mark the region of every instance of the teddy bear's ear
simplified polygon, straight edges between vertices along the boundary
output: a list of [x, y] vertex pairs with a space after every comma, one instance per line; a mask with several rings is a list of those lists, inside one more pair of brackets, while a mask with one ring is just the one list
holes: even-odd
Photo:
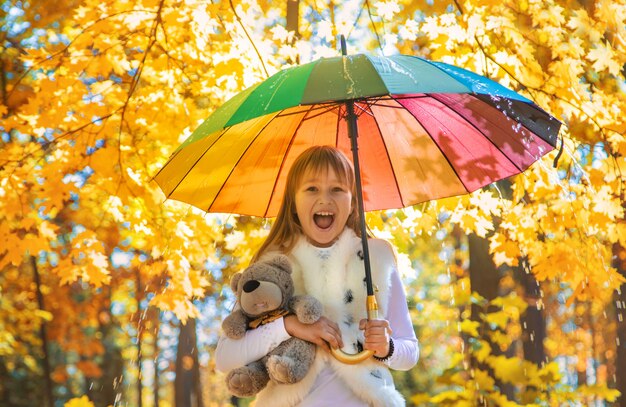
[[239, 281], [242, 275], [243, 274], [239, 272], [231, 276], [230, 286], [234, 293], [237, 294], [238, 284]]
[[292, 273], [292, 270], [290, 261], [288, 257], [284, 255], [278, 255], [270, 260], [268, 263], [273, 266], [277, 267], [282, 270], [290, 274]]

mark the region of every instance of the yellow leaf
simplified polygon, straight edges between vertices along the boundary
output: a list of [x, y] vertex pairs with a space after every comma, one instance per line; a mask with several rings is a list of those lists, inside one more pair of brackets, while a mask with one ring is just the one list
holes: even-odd
[[506, 349], [511, 343], [513, 339], [513, 338], [508, 335], [508, 334], [501, 332], [503, 331], [495, 330], [497, 331], [493, 331], [489, 332], [489, 336], [492, 342], [500, 346], [500, 349]]
[[36, 221], [36, 219], [32, 217], [23, 217], [20, 223], [20, 227], [24, 229], [24, 230], [28, 230], [33, 226], [35, 225]]
[[459, 325], [460, 331], [474, 337], [478, 337], [479, 336], [478, 327], [480, 326], [480, 322], [474, 321], [468, 319], [464, 319]]
[[555, 362], [551, 362], [546, 365], [542, 368], [540, 370], [538, 374], [540, 380], [543, 384], [548, 385], [554, 385], [560, 382], [561, 378], [561, 374], [560, 373], [558, 364]]
[[581, 393], [590, 396], [595, 396], [610, 402], [615, 402], [621, 394], [618, 390], [614, 389], [610, 389], [605, 385], [596, 384], [594, 385], [581, 386], [578, 389]]
[[604, 185], [593, 196], [594, 209], [599, 212], [608, 216], [611, 221], [623, 217], [624, 210], [623, 210], [619, 196], [615, 196], [613, 189], [608, 186]]
[[613, 75], [618, 75], [622, 67], [616, 57], [614, 50], [608, 43], [599, 42], [595, 44], [595, 48], [591, 49], [587, 56], [590, 61], [594, 61], [592, 68], [599, 72], [606, 70]]
[[488, 373], [482, 370], [478, 369], [474, 369], [474, 380], [476, 381], [477, 389], [485, 391], [492, 391], [494, 388], [495, 381]]
[[492, 367], [497, 377], [503, 381], [509, 383], [518, 384], [527, 382], [526, 381], [524, 370], [518, 359], [514, 358], [508, 358], [504, 356], [492, 356], [487, 359], [487, 363]]
[[491, 354], [491, 347], [487, 341], [481, 340], [479, 341], [480, 345], [480, 348], [473, 353], [473, 354], [479, 362], [484, 362], [489, 355]]
[[[520, 405], [515, 402], [508, 400], [507, 396], [504, 395], [498, 392], [493, 392], [488, 395], [489, 399], [493, 400], [498, 407], [519, 407]], [[525, 404], [523, 405], [527, 406], [529, 405]]]
[[510, 316], [506, 312], [502, 311], [496, 311], [498, 312], [493, 312], [486, 314], [481, 314], [482, 318], [491, 325], [495, 325], [497, 327], [504, 329], [508, 323]]
[[470, 204], [484, 212], [494, 216], [499, 216], [501, 212], [501, 207], [504, 203], [502, 199], [498, 198], [495, 194], [491, 192], [486, 190], [480, 189], [470, 195]]
[[423, 405], [430, 401], [431, 396], [427, 393], [417, 393], [410, 397], [410, 401], [415, 405], [420, 406], [418, 405]]
[[86, 395], [79, 398], [74, 398], [70, 400], [64, 404], [64, 407], [95, 407], [93, 403], [89, 400], [89, 399]]
[[35, 316], [36, 316], [48, 322], [52, 321], [53, 319], [53, 314], [47, 311], [37, 309], [39, 310], [35, 310]]

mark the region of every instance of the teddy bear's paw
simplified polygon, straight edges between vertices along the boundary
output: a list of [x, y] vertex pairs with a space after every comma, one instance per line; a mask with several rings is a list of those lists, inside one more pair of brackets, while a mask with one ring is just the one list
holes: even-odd
[[267, 362], [267, 367], [269, 375], [275, 382], [288, 384], [297, 382], [302, 379], [301, 375], [297, 374], [297, 370], [293, 359], [284, 356], [272, 355]]
[[249, 397], [255, 395], [260, 389], [256, 389], [255, 383], [251, 376], [247, 373], [242, 372], [232, 371], [227, 378], [228, 387], [231, 393], [239, 397]]

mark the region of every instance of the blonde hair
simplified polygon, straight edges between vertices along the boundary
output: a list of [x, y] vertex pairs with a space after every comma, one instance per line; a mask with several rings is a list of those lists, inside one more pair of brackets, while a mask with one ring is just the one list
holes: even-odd
[[296, 243], [297, 237], [303, 233], [296, 211], [295, 197], [297, 189], [307, 171], [311, 171], [316, 174], [331, 169], [337, 176], [352, 192], [352, 211], [346, 222], [346, 226], [354, 230], [357, 236], [361, 236], [360, 227], [360, 217], [356, 201], [356, 191], [354, 171], [351, 163], [341, 151], [331, 146], [315, 146], [307, 149], [297, 157], [289, 171], [282, 202], [277, 216], [268, 236], [252, 260], [254, 262], [268, 250], [277, 250], [284, 253], [288, 253]]

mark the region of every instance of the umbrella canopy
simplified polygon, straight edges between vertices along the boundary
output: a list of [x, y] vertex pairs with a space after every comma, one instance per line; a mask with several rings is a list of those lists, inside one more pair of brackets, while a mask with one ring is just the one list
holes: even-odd
[[435, 199], [467, 193], [499, 180], [521, 172], [555, 147], [560, 123], [531, 101], [491, 80], [461, 68], [412, 56], [400, 55], [386, 57], [358, 54], [322, 59], [281, 71], [235, 96], [214, 112], [173, 154], [155, 178], [168, 198], [185, 202], [209, 212], [228, 213], [273, 217], [278, 212], [286, 179], [291, 164], [300, 153], [312, 145], [333, 145], [351, 157], [351, 145], [346, 119], [346, 101], [353, 105], [358, 123], [358, 145], [365, 210], [400, 208]]

